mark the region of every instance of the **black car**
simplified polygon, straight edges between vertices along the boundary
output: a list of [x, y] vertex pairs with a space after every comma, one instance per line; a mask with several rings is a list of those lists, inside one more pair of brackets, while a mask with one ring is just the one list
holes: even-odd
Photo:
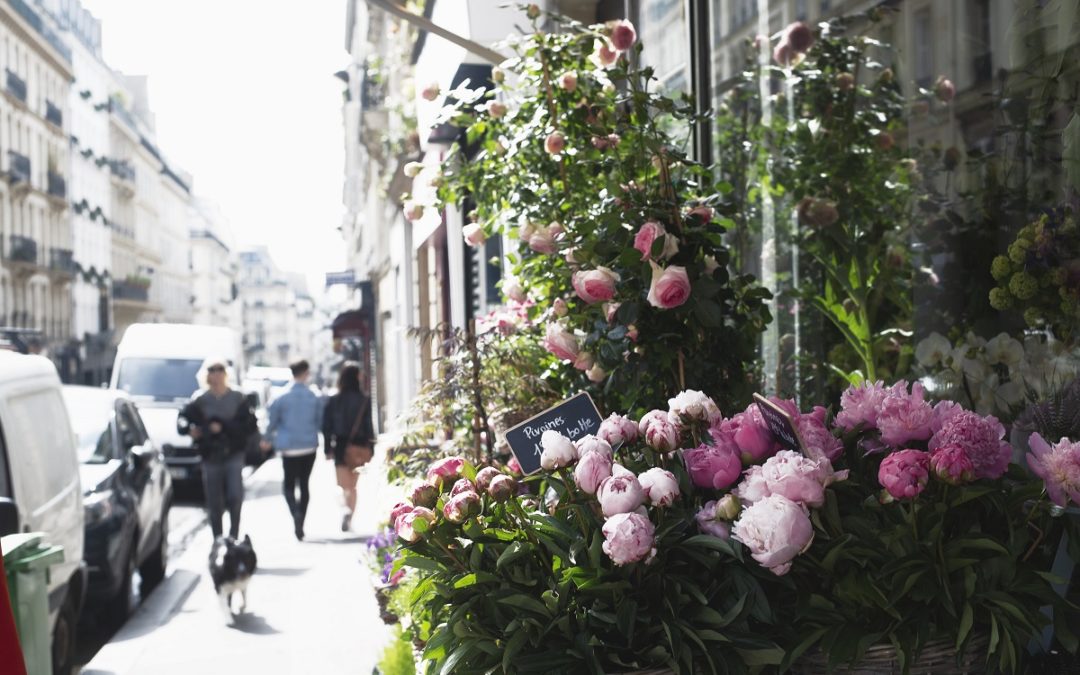
[[122, 391], [65, 385], [63, 393], [78, 442], [81, 482], [84, 494], [85, 531], [84, 557], [88, 567], [87, 609], [104, 611], [114, 619], [124, 619], [129, 611], [134, 571], [138, 570], [142, 581], [140, 591], [144, 595], [164, 578], [168, 553], [168, 517], [174, 489], [161, 452], [149, 438], [137, 408], [128, 395]]

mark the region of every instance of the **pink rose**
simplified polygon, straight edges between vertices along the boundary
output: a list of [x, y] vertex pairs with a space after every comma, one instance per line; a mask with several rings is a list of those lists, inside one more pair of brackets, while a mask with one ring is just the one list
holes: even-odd
[[577, 453], [578, 457], [583, 457], [587, 454], [592, 453], [597, 453], [602, 454], [611, 460], [613, 454], [613, 450], [611, 445], [604, 439], [596, 435], [589, 434], [574, 442], [575, 449]]
[[429, 508], [434, 507], [439, 495], [439, 487], [432, 483], [438, 481], [429, 482], [425, 482], [418, 483], [413, 489], [410, 496], [410, 500], [414, 506], [421, 506]]
[[614, 64], [618, 57], [618, 51], [616, 51], [608, 40], [598, 40], [594, 41], [594, 51], [590, 59], [600, 68], [607, 68]]
[[705, 422], [711, 425], [719, 422], [722, 417], [720, 410], [712, 399], [701, 391], [691, 390], [685, 390], [668, 400], [669, 408], [669, 415], [677, 419], [682, 419]]
[[644, 504], [646, 497], [645, 492], [638, 480], [633, 474], [628, 472], [620, 473], [613, 468], [613, 475], [600, 483], [596, 495], [601, 507], [604, 516], [609, 518], [617, 514], [631, 512]]
[[616, 315], [621, 303], [617, 302], [604, 303], [603, 308], [607, 322], [610, 324], [614, 322]]
[[511, 498], [516, 492], [516, 483], [511, 477], [501, 474], [492, 478], [490, 485], [487, 487], [487, 491], [494, 501], [499, 502], [504, 502]]
[[970, 460], [962, 446], [953, 444], [940, 447], [933, 451], [930, 456], [930, 466], [935, 476], [947, 483], [954, 485], [959, 485], [967, 483], [974, 479], [974, 469]]
[[881, 381], [871, 383], [867, 382], [857, 386], [851, 386], [841, 394], [841, 410], [837, 415], [835, 421], [840, 428], [850, 431], [860, 427], [867, 429], [877, 429], [877, 423], [878, 413], [888, 392]]
[[561, 298], [556, 298], [553, 303], [552, 310], [556, 317], [565, 317], [568, 313], [568, 304]]
[[598, 437], [604, 440], [612, 447], [617, 448], [626, 443], [635, 441], [638, 436], [638, 424], [627, 417], [613, 413], [602, 422], [597, 433]]
[[528, 238], [527, 243], [530, 248], [538, 253], [549, 254], [553, 254], [556, 250], [556, 244], [554, 235], [548, 229], [536, 229]]
[[435, 513], [426, 507], [415, 507], [410, 512], [400, 515], [395, 522], [396, 535], [408, 543], [414, 543], [420, 539], [423, 533], [436, 519]]
[[548, 154], [557, 155], [561, 153], [565, 147], [565, 137], [560, 132], [556, 131], [548, 135], [545, 140], [545, 150]]
[[637, 38], [635, 28], [631, 22], [624, 20], [610, 22], [610, 39], [613, 47], [619, 51], [626, 51], [633, 45]]
[[428, 101], [434, 101], [440, 96], [440, 88], [438, 84], [433, 82], [426, 86], [421, 92], [421, 97]]
[[644, 436], [646, 444], [655, 451], [661, 453], [665, 453], [673, 451], [678, 448], [679, 440], [679, 431], [673, 423], [667, 418], [658, 419], [649, 424]]
[[638, 477], [638, 481], [644, 491], [651, 505], [655, 507], [669, 507], [680, 494], [678, 482], [672, 473], [656, 466], [644, 472]]
[[692, 482], [695, 486], [707, 489], [724, 489], [732, 485], [739, 478], [742, 468], [740, 456], [733, 444], [719, 445], [715, 446], [703, 444], [696, 448], [683, 452], [683, 458]]
[[562, 361], [574, 361], [580, 350], [576, 337], [559, 324], [550, 322], [547, 327], [543, 344], [544, 348]]
[[494, 100], [492, 100], [487, 102], [485, 107], [488, 114], [493, 118], [498, 119], [504, 117], [508, 109], [504, 103]]
[[794, 558], [807, 550], [813, 541], [814, 533], [812, 524], [805, 509], [782, 495], [776, 494], [767, 497], [745, 508], [732, 528], [732, 536], [747, 547], [756, 561], [777, 575], [785, 575], [790, 569]]
[[687, 213], [688, 217], [696, 217], [703, 223], [708, 223], [712, 221], [714, 214], [714, 209], [705, 205], [699, 205], [690, 209]]
[[964, 410], [953, 414], [931, 438], [929, 444], [929, 449], [933, 451], [946, 446], [955, 445], [961, 448], [970, 461], [975, 479], [996, 479], [1003, 475], [1007, 469], [1012, 455], [1012, 447], [1004, 439], [1005, 429], [995, 416], [982, 416], [974, 412]]
[[928, 440], [932, 434], [931, 425], [934, 415], [933, 407], [924, 400], [923, 386], [917, 382], [913, 383], [909, 395], [906, 382], [900, 381], [888, 390], [877, 415], [877, 427], [881, 434], [881, 440], [888, 445], [898, 447], [910, 441]]
[[930, 464], [930, 453], [914, 449], [907, 449], [894, 452], [885, 457], [879, 468], [878, 477], [879, 482], [892, 499], [904, 500], [916, 498], [925, 488], [929, 476]]
[[655, 221], [648, 221], [641, 226], [635, 236], [634, 243], [634, 248], [640, 252], [643, 260], [651, 259], [651, 250], [653, 245], [657, 238], [666, 235], [666, 229], [659, 223]]
[[1033, 473], [1043, 479], [1047, 493], [1052, 502], [1060, 507], [1065, 508], [1070, 500], [1080, 505], [1080, 442], [1073, 442], [1065, 437], [1052, 446], [1039, 434], [1034, 432], [1029, 438], [1030, 452], [1027, 456], [1028, 465]]
[[471, 246], [476, 247], [485, 243], [486, 237], [482, 226], [476, 223], [471, 223], [464, 226], [462, 230], [463, 236], [466, 242]]
[[730, 523], [720, 515], [717, 501], [707, 501], [700, 510], [695, 514], [695, 520], [699, 528], [703, 533], [723, 539], [727, 540], [730, 535]]
[[604, 267], [593, 270], [575, 272], [572, 277], [572, 284], [578, 296], [588, 304], [610, 300], [615, 295], [615, 284], [620, 279], [619, 275]]
[[680, 266], [670, 266], [665, 269], [660, 267], [654, 262], [650, 261], [652, 268], [652, 279], [647, 299], [651, 306], [663, 309], [670, 309], [684, 304], [690, 296], [691, 286], [685, 268]]
[[514, 277], [506, 277], [501, 283], [502, 291], [507, 298], [515, 302], [524, 303], [527, 299], [525, 292], [519, 281]]
[[592, 452], [582, 455], [574, 471], [574, 479], [579, 489], [588, 494], [596, 494], [600, 485], [612, 475], [612, 458], [599, 452]]
[[583, 371], [587, 371], [592, 368], [595, 362], [594, 356], [590, 352], [584, 351], [580, 351], [574, 360], [572, 364], [575, 369]]
[[497, 468], [488, 466], [477, 472], [476, 479], [476, 486], [478, 490], [483, 491], [487, 490], [491, 482], [496, 476], [503, 475]]
[[949, 103], [954, 99], [956, 92], [956, 88], [953, 82], [941, 75], [935, 83], [935, 94], [938, 99], [945, 103]]
[[571, 71], [561, 74], [559, 80], [559, 84], [562, 89], [568, 92], [572, 92], [576, 90], [578, 83], [578, 77], [576, 72]]
[[549, 471], [559, 468], [565, 467], [573, 463], [577, 458], [577, 452], [570, 439], [556, 431], [550, 429], [543, 432], [541, 439], [541, 467]]
[[605, 539], [602, 549], [612, 560], [618, 566], [649, 559], [655, 554], [655, 527], [647, 517], [637, 513], [621, 513], [608, 518], [601, 529]]
[[411, 200], [406, 200], [403, 204], [403, 213], [406, 219], [410, 221], [416, 221], [423, 217], [424, 209], [423, 205]]
[[438, 461], [430, 467], [427, 473], [427, 478], [430, 482], [440, 486], [450, 484], [458, 479], [465, 464], [464, 458], [457, 456], [442, 459]]
[[477, 492], [477, 487], [474, 482], [467, 478], [459, 478], [454, 484], [450, 492], [450, 498], [466, 492]]
[[455, 523], [462, 523], [470, 516], [478, 514], [480, 510], [481, 501], [479, 495], [475, 492], [471, 491], [467, 491], [458, 494], [450, 498], [443, 507], [443, 516], [449, 521]]

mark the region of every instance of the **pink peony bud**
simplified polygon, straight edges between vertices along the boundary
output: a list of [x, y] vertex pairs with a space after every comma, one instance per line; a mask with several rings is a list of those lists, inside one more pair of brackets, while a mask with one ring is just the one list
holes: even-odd
[[644, 504], [646, 497], [645, 492], [636, 477], [631, 472], [619, 473], [613, 468], [613, 475], [600, 483], [596, 494], [605, 518], [621, 513], [628, 513], [634, 511]]
[[650, 261], [652, 268], [652, 279], [647, 299], [650, 305], [663, 309], [670, 309], [684, 304], [690, 296], [691, 286], [685, 268], [680, 266], [670, 266], [665, 269]]
[[461, 493], [453, 497], [444, 505], [443, 512], [444, 517], [449, 521], [455, 523], [463, 523], [467, 518], [480, 512], [481, 501], [479, 495], [475, 492], [470, 491]]
[[486, 237], [482, 226], [476, 223], [471, 223], [464, 226], [462, 230], [463, 236], [466, 242], [471, 246], [476, 247], [485, 243]]
[[732, 444], [712, 445], [703, 444], [696, 448], [683, 452], [683, 458], [692, 481], [695, 486], [707, 489], [724, 489], [735, 483], [740, 477], [742, 470], [742, 462], [736, 447]]
[[613, 450], [611, 445], [604, 439], [596, 435], [590, 434], [583, 437], [574, 443], [577, 452], [579, 457], [583, 457], [587, 454], [597, 452], [606, 456], [610, 459], [613, 455]]
[[482, 469], [476, 474], [476, 488], [481, 491], [486, 491], [492, 480], [497, 476], [502, 475], [502, 474], [497, 468], [489, 466]]
[[914, 499], [924, 490], [929, 476], [930, 462], [930, 456], [927, 452], [914, 449], [907, 449], [891, 453], [883, 460], [879, 468], [878, 477], [879, 482], [892, 499], [903, 500]]
[[488, 494], [497, 502], [504, 502], [510, 499], [516, 493], [517, 484], [511, 477], [502, 474], [493, 477], [487, 489]]
[[570, 439], [553, 430], [546, 430], [541, 437], [541, 446], [543, 450], [541, 454], [541, 466], [548, 471], [568, 466], [577, 460], [577, 451]]
[[665, 453], [673, 451], [678, 448], [679, 438], [679, 432], [675, 425], [667, 417], [652, 421], [645, 432], [645, 441], [648, 446], [657, 452], [661, 453]]
[[610, 300], [615, 295], [615, 283], [620, 280], [620, 276], [604, 266], [593, 270], [583, 270], [575, 272], [572, 277], [572, 284], [578, 296], [588, 304]]
[[424, 88], [421, 93], [422, 98], [428, 101], [434, 101], [440, 96], [440, 88], [438, 84], [433, 82]]
[[434, 463], [429, 469], [427, 473], [427, 477], [428, 481], [441, 487], [451, 484], [459, 478], [465, 463], [464, 457], [454, 456], [442, 459]]
[[650, 504], [661, 508], [670, 506], [680, 494], [678, 482], [673, 473], [658, 467], [654, 467], [642, 473], [638, 478], [639, 483], [645, 492]]
[[508, 109], [504, 103], [494, 100], [492, 100], [487, 102], [485, 107], [487, 112], [492, 118], [497, 119], [502, 118], [506, 113]]
[[559, 84], [564, 91], [571, 92], [576, 90], [578, 83], [578, 77], [576, 72], [570, 71], [562, 74], [559, 79]]
[[466, 492], [476, 492], [477, 490], [476, 484], [468, 478], [459, 478], [454, 484], [450, 492], [450, 496], [453, 497]]
[[400, 502], [394, 506], [389, 515], [388, 523], [392, 524], [396, 523], [398, 517], [413, 510], [414, 506], [415, 505], [404, 502]]
[[436, 519], [435, 513], [426, 507], [416, 507], [409, 512], [399, 516], [395, 523], [396, 534], [403, 540], [409, 543], [414, 543], [420, 540], [422, 534]]
[[959, 485], [971, 482], [974, 478], [974, 468], [970, 459], [962, 446], [958, 444], [953, 444], [937, 448], [931, 453], [930, 460], [931, 469], [937, 477], [947, 483], [954, 485]]
[[611, 477], [612, 473], [612, 461], [611, 456], [600, 452], [590, 452], [582, 455], [575, 468], [574, 473], [575, 482], [579, 489], [588, 494], [595, 494], [602, 482]]
[[565, 138], [560, 132], [556, 131], [548, 135], [545, 140], [545, 150], [548, 154], [557, 155], [563, 151], [565, 147]]
[[605, 441], [612, 447], [619, 447], [626, 443], [635, 441], [638, 436], [638, 424], [627, 417], [613, 413], [602, 422], [596, 436]]
[[604, 552], [619, 566], [650, 559], [655, 555], [655, 527], [647, 517], [637, 513], [621, 513], [611, 517], [604, 523], [602, 530], [605, 540], [602, 546]]
[[415, 486], [410, 496], [410, 500], [414, 506], [422, 506], [428, 508], [433, 508], [438, 498], [439, 490], [437, 486], [429, 482], [422, 482]]
[[610, 30], [610, 38], [612, 46], [619, 51], [626, 51], [633, 45], [637, 38], [636, 31], [632, 23], [625, 20], [619, 20], [609, 24]]

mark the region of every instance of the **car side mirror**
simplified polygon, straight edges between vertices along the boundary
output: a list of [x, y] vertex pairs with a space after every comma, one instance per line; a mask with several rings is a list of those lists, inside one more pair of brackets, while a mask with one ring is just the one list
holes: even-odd
[[0, 497], [0, 536], [3, 536], [18, 533], [19, 523], [19, 518], [18, 509], [15, 503], [9, 498]]

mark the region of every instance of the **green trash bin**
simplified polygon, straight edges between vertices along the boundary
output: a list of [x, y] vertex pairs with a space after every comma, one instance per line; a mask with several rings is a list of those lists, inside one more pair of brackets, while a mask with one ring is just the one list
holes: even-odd
[[42, 543], [45, 535], [41, 533], [27, 533], [4, 536], [0, 539], [11, 602], [28, 675], [52, 675], [51, 648], [51, 633], [49, 621], [48, 594], [50, 567], [64, 560], [64, 552], [62, 546], [49, 546]]

